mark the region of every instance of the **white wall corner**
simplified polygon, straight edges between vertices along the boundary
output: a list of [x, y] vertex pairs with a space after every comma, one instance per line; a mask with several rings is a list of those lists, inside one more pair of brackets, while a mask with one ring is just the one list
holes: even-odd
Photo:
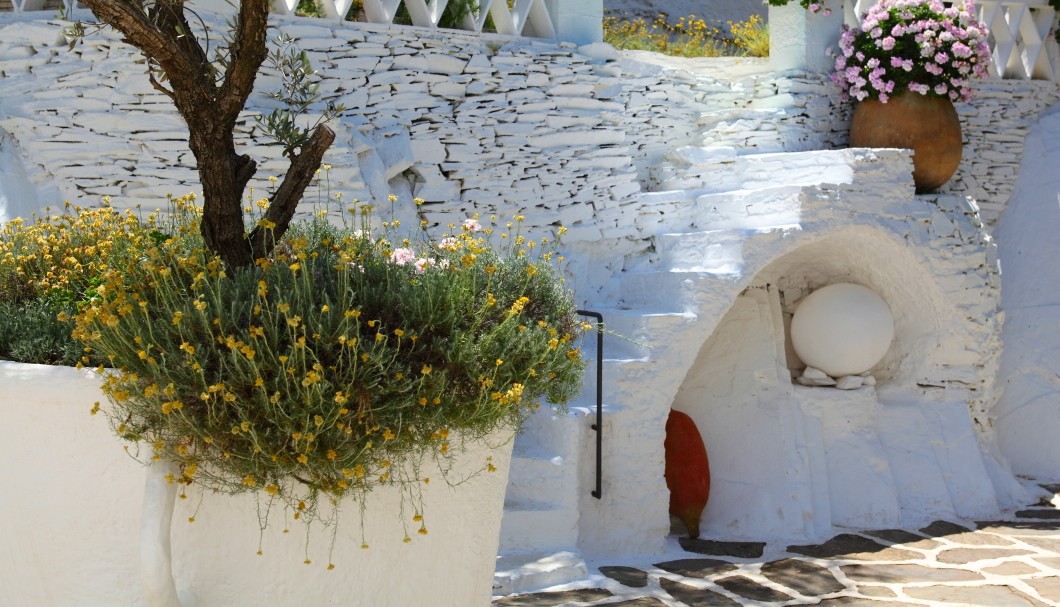
[[603, 41], [603, 0], [545, 0], [547, 8], [555, 25], [557, 38], [562, 41], [583, 45]]
[[834, 60], [828, 53], [829, 47], [838, 50], [838, 42], [843, 22], [843, 6], [836, 0], [830, 3], [831, 14], [812, 13], [801, 7], [797, 1], [793, 0], [786, 6], [769, 6], [768, 21], [770, 32], [770, 68], [776, 71], [791, 70], [795, 69], [823, 73], [830, 72], [834, 65]]

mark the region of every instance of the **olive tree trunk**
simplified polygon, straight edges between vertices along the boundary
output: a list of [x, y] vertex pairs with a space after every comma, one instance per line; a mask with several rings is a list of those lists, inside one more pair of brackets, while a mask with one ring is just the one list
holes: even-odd
[[195, 157], [203, 193], [203, 215], [201, 230], [206, 245], [220, 256], [229, 267], [243, 267], [268, 254], [274, 244], [284, 233], [325, 152], [334, 141], [334, 133], [324, 125], [318, 125], [305, 145], [290, 158], [290, 167], [270, 201], [264, 218], [276, 226], [270, 231], [255, 227], [249, 234], [245, 231], [242, 199], [247, 184], [256, 172], [257, 164], [250, 156], [237, 154], [233, 134], [237, 120], [252, 90], [257, 73], [267, 54], [266, 34], [269, 0], [241, 0], [227, 50], [227, 65], [221, 68], [211, 61], [193, 33], [182, 0], [81, 0], [99, 20], [121, 32], [126, 42], [139, 49], [148, 60], [150, 81], [153, 87], [170, 98], [188, 126], [190, 148]]

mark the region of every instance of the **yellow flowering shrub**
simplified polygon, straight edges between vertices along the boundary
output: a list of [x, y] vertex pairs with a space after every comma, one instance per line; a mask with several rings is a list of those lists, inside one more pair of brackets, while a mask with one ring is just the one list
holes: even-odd
[[317, 500], [360, 496], [377, 484], [417, 482], [416, 466], [424, 457], [447, 458], [460, 450], [458, 440], [476, 440], [501, 427], [513, 427], [543, 399], [562, 404], [579, 389], [583, 363], [576, 345], [580, 326], [572, 299], [553, 270], [552, 243], [531, 242], [513, 232], [499, 240], [511, 245], [501, 252], [487, 244], [491, 234], [472, 218], [440, 239], [399, 240], [392, 232], [370, 230], [369, 207], [358, 207], [357, 229], [333, 227], [320, 220], [293, 226], [268, 259], [260, 259], [255, 266], [233, 273], [203, 248], [194, 228], [163, 237], [137, 257], [103, 271], [97, 293], [77, 316], [76, 337], [109, 360], [104, 389], [113, 404], [111, 419], [123, 439], [147, 445], [149, 456], [178, 462], [182, 472], [173, 482], [202, 485], [226, 493], [261, 492], [266, 499], [284, 500], [302, 520], [313, 517]]
[[95, 359], [69, 336], [74, 325], [70, 317], [95, 296], [103, 274], [112, 265], [124, 265], [153, 243], [151, 221], [142, 224], [133, 212], [122, 213], [110, 208], [87, 210], [68, 206], [64, 214], [25, 221], [17, 218], [0, 227], [0, 356], [24, 362], [71, 365]]

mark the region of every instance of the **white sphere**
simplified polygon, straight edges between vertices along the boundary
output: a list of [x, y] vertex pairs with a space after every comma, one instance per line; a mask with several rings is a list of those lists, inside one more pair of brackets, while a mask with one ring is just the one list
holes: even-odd
[[833, 377], [859, 374], [869, 370], [881, 360], [889, 349], [894, 336], [894, 322], [890, 309], [883, 299], [866, 287], [849, 283], [840, 283], [824, 287], [813, 292], [800, 303], [793, 316], [790, 329], [792, 344], [800, 359], [807, 365], [821, 370]]

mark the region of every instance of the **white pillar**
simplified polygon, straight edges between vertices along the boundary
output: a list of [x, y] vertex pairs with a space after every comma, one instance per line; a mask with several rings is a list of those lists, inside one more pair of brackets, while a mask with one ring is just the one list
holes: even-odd
[[797, 0], [791, 0], [787, 6], [769, 6], [768, 21], [770, 32], [770, 67], [775, 71], [798, 69], [814, 72], [831, 72], [835, 60], [826, 53], [829, 46], [838, 53], [838, 42], [844, 18], [844, 7], [841, 0], [826, 0], [831, 12], [828, 16], [822, 12], [812, 13], [802, 7]]
[[559, 40], [582, 45], [603, 41], [603, 0], [545, 0], [549, 12], [555, 25], [556, 35]]
[[167, 475], [179, 476], [180, 472], [176, 465], [166, 460], [154, 460], [147, 466], [140, 539], [141, 576], [147, 603], [150, 607], [181, 607], [172, 572], [171, 549], [171, 537], [172, 519], [177, 492], [176, 484], [168, 480]]

